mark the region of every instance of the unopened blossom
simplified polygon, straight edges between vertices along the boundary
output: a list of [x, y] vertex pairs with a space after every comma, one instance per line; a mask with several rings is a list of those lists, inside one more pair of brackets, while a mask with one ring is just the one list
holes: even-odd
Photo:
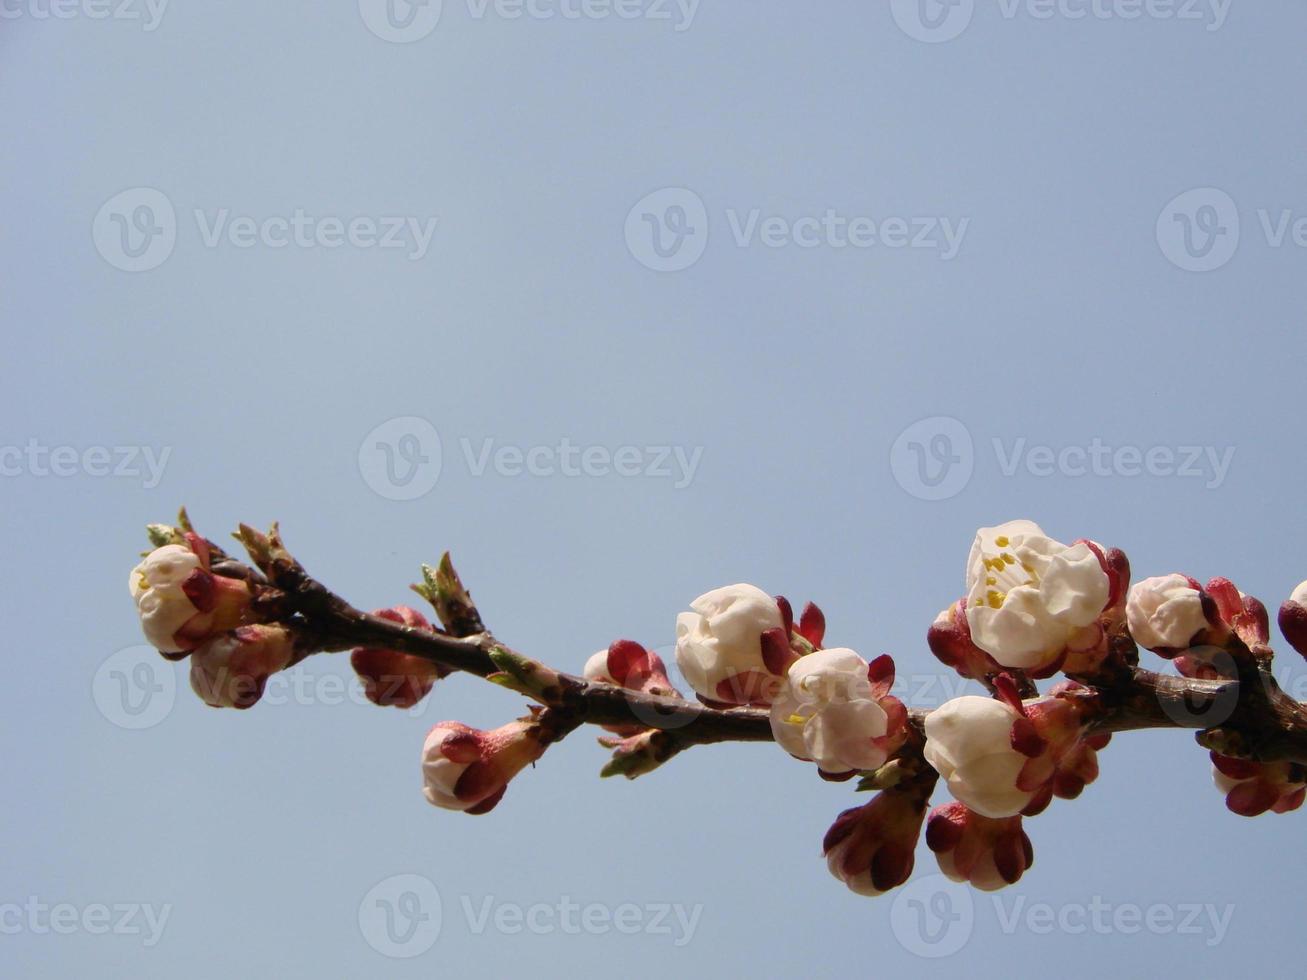
[[776, 599], [751, 584], [739, 584], [716, 589], [699, 597], [690, 604], [693, 611], [679, 614], [677, 621], [676, 659], [681, 672], [694, 691], [707, 701], [734, 705], [741, 704], [769, 705], [779, 688], [781, 677], [792, 659], [790, 641], [782, 611]]
[[902, 703], [888, 694], [893, 682], [893, 660], [884, 656], [871, 665], [851, 649], [833, 648], [810, 653], [794, 662], [770, 711], [771, 728], [778, 744], [794, 757], [815, 762], [823, 773], [835, 775], [878, 769], [902, 743], [907, 731], [907, 712]]
[[1127, 621], [1131, 635], [1140, 646], [1158, 653], [1172, 656], [1188, 648], [1209, 626], [1201, 590], [1196, 582], [1186, 576], [1173, 574], [1145, 579], [1131, 586], [1127, 603]]
[[951, 793], [978, 813], [995, 818], [1010, 817], [1020, 812], [1033, 799], [1034, 791], [1018, 789], [1018, 779], [1029, 757], [1013, 748], [1013, 730], [1021, 715], [1009, 705], [1001, 701], [979, 696], [964, 696], [947, 702], [927, 716], [925, 723], [926, 742], [924, 756], [946, 782]]
[[1002, 672], [1004, 668], [987, 653], [979, 648], [972, 640], [967, 615], [967, 600], [963, 599], [940, 612], [927, 632], [927, 643], [932, 652], [941, 662], [957, 671], [959, 675], [965, 678], [983, 681]]
[[1111, 597], [1111, 584], [1098, 550], [1083, 541], [1068, 546], [1050, 538], [1033, 522], [1021, 520], [978, 531], [967, 562], [967, 617], [973, 642], [1003, 666], [1039, 673], [1057, 665], [1073, 635], [1096, 621]]
[[1022, 827], [1022, 817], [1018, 815], [996, 819], [979, 814], [957, 801], [932, 810], [926, 824], [926, 842], [936, 857], [942, 872], [953, 881], [964, 881], [981, 890], [993, 891], [1015, 883], [1033, 863], [1033, 847]]
[[[668, 678], [665, 664], [657, 654], [634, 641], [622, 639], [614, 642], [608, 649], [597, 652], [588, 659], [583, 670], [583, 676], [589, 681], [605, 683], [646, 694], [665, 697], [681, 697]], [[602, 725], [607, 730], [624, 737], [632, 736], [645, 730], [646, 726], [638, 724]]]
[[926, 717], [924, 756], [946, 782], [953, 795], [977, 813], [995, 819], [1041, 812], [1054, 796], [1074, 799], [1098, 774], [1096, 752], [1107, 744], [1110, 735], [1089, 732], [1073, 693], [1085, 690], [1075, 683], [1059, 686], [1053, 695], [1022, 704], [1008, 676], [998, 677], [999, 700], [970, 695], [949, 701]]
[[869, 804], [843, 811], [825, 834], [823, 849], [831, 873], [855, 893], [868, 896], [879, 895], [906, 882], [914, 868], [914, 852], [921, 830], [928, 802], [922, 794], [909, 790], [892, 789], [881, 792]]
[[1288, 600], [1282, 604], [1278, 614], [1278, 624], [1282, 633], [1293, 648], [1307, 658], [1307, 580], [1295, 587]]
[[215, 575], [209, 568], [208, 544], [194, 534], [186, 534], [187, 544], [168, 544], [154, 550], [132, 570], [129, 586], [147, 640], [164, 654], [175, 655], [193, 650], [211, 637], [246, 622], [252, 597], [249, 585], [244, 580]]
[[[1210, 599], [1220, 624], [1238, 637], [1242, 644], [1255, 654], [1269, 656], [1269, 615], [1263, 603], [1255, 597], [1244, 594], [1229, 579], [1218, 577], [1208, 581], [1203, 591]], [[1210, 622], [1210, 607], [1204, 606]]]
[[423, 763], [424, 793], [429, 802], [438, 807], [475, 814], [488, 813], [502, 798], [511, 779], [542, 755], [545, 747], [538, 724], [519, 720], [489, 731], [480, 730], [452, 721], [441, 722], [430, 730], [423, 747]]
[[[378, 648], [356, 648], [351, 653], [351, 665], [363, 684], [365, 694], [369, 701], [380, 706], [393, 706], [403, 709], [412, 708], [428, 694], [436, 681], [449, 672], [422, 657], [393, 650]], [[400, 605], [392, 608], [375, 610], [373, 615], [386, 620], [425, 631], [432, 630], [431, 624], [421, 613], [407, 606]]]
[[1226, 805], [1232, 812], [1244, 816], [1256, 816], [1266, 812], [1284, 813], [1298, 809], [1307, 797], [1307, 767], [1286, 761], [1265, 763], [1233, 758], [1212, 751], [1213, 779], [1218, 789], [1226, 795]]
[[255, 625], [242, 627], [211, 639], [193, 652], [190, 659], [190, 682], [193, 690], [211, 707], [246, 709], [257, 703], [262, 696], [268, 679], [275, 673], [290, 666], [295, 656], [293, 638], [285, 628], [277, 625]]

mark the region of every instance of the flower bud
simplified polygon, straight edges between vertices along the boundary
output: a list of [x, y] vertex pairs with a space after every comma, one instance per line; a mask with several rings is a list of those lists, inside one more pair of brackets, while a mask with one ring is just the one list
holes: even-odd
[[1131, 586], [1127, 603], [1127, 620], [1130, 633], [1139, 645], [1169, 659], [1188, 648], [1210, 625], [1204, 606], [1202, 593], [1196, 582], [1185, 576], [1173, 573], [1165, 576], [1147, 578]]
[[532, 721], [519, 720], [490, 731], [474, 729], [457, 722], [441, 722], [432, 728], [423, 745], [424, 792], [429, 802], [438, 807], [475, 814], [488, 813], [502, 798], [511, 779], [543, 754], [545, 747], [538, 724]]
[[[363, 684], [366, 697], [374, 704], [405, 709], [413, 707], [428, 694], [436, 681], [449, 672], [421, 657], [397, 651], [378, 648], [356, 648], [351, 653], [351, 665]], [[374, 616], [421, 630], [432, 630], [429, 621], [419, 612], [409, 607], [401, 605], [392, 608], [376, 610]]]
[[716, 589], [699, 597], [691, 603], [692, 612], [681, 613], [677, 620], [676, 660], [682, 673], [694, 691], [707, 701], [732, 705], [749, 704], [768, 706], [779, 690], [781, 679], [793, 658], [782, 612], [776, 600], [753, 585], [739, 584]]
[[1211, 752], [1214, 784], [1226, 795], [1226, 807], [1236, 814], [1251, 817], [1267, 812], [1284, 813], [1299, 809], [1307, 795], [1307, 767], [1291, 762], [1260, 763], [1248, 760], [1238, 759]]
[[903, 742], [907, 731], [907, 713], [902, 703], [887, 694], [893, 682], [893, 660], [887, 657], [878, 659], [874, 667], [850, 649], [834, 648], [821, 650], [800, 658], [790, 667], [784, 683], [770, 710], [771, 729], [778, 744], [794, 757], [816, 762], [823, 773], [835, 775], [878, 769]]
[[1307, 580], [1295, 587], [1289, 599], [1281, 605], [1278, 615], [1278, 624], [1282, 633], [1291, 646], [1303, 656], [1307, 658]]
[[[597, 652], [587, 660], [582, 674], [588, 681], [604, 683], [655, 696], [681, 697], [667, 676], [665, 664], [657, 654], [630, 640], [617, 640], [608, 649]], [[633, 736], [645, 730], [646, 726], [635, 724], [601, 726], [606, 730], [624, 737]]]
[[918, 840], [926, 810], [927, 801], [918, 791], [893, 789], [881, 792], [868, 804], [841, 812], [825, 835], [823, 849], [831, 873], [858, 895], [877, 896], [906, 882], [914, 868], [914, 850]]
[[1001, 665], [1044, 677], [1056, 670], [1064, 655], [1069, 640], [1078, 632], [1096, 621], [1109, 602], [1113, 588], [1099, 550], [1084, 541], [1068, 546], [1046, 536], [1037, 524], [1025, 520], [1009, 522], [998, 527], [980, 529], [973, 543], [967, 566], [967, 617], [972, 641]]
[[190, 661], [190, 682], [193, 690], [208, 706], [247, 709], [259, 701], [271, 675], [290, 666], [294, 659], [295, 650], [292, 635], [284, 627], [273, 625], [256, 625], [243, 627], [211, 639], [193, 652]]
[[978, 813], [993, 818], [1009, 817], [1019, 813], [1034, 798], [1034, 791], [1018, 789], [1018, 780], [1030, 756], [1013, 747], [1014, 727], [1023, 715], [1005, 702], [978, 696], [964, 696], [947, 702], [927, 716], [925, 723], [926, 744], [923, 755], [946, 782], [951, 793]]
[[995, 680], [1001, 701], [971, 695], [952, 700], [927, 716], [925, 724], [926, 744], [922, 754], [944, 779], [955, 797], [982, 816], [999, 819], [1021, 814], [1033, 815], [1043, 810], [1054, 796], [1072, 800], [1099, 775], [1096, 754], [1110, 739], [1109, 734], [1091, 733], [1082, 715], [1090, 708], [1071, 694], [1085, 689], [1071, 682], [1055, 687], [1053, 695], [1022, 704], [1009, 677], [1004, 675]]
[[981, 681], [1001, 673], [1004, 668], [987, 653], [976, 646], [972, 640], [967, 619], [967, 602], [965, 598], [942, 611], [927, 632], [928, 645], [932, 652], [941, 662], [957, 671], [959, 675], [965, 678]]
[[[1234, 633], [1248, 650], [1263, 656], [1269, 656], [1269, 615], [1263, 603], [1254, 597], [1244, 594], [1228, 579], [1219, 577], [1209, 580], [1204, 590], [1214, 604], [1217, 617], [1226, 629]], [[1205, 607], [1210, 621], [1210, 608]]]
[[966, 881], [982, 891], [993, 891], [1015, 883], [1033, 863], [1033, 847], [1022, 827], [1022, 816], [993, 819], [974, 812], [957, 801], [935, 808], [926, 821], [926, 844], [936, 855], [941, 871], [953, 881]]
[[152, 551], [131, 573], [129, 585], [147, 641], [166, 655], [183, 654], [195, 649], [212, 637], [247, 622], [252, 596], [249, 584], [245, 580], [215, 575], [210, 569], [208, 543], [191, 532], [184, 536], [185, 544], [167, 544]]

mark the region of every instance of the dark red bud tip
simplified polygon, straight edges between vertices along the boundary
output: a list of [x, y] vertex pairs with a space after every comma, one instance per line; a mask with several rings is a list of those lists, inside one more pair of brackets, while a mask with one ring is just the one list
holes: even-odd
[[1285, 638], [1293, 648], [1303, 656], [1307, 658], [1307, 606], [1291, 601], [1286, 601], [1280, 608], [1278, 615], [1278, 625]]
[[823, 854], [827, 853], [844, 840], [853, 832], [862, 813], [862, 807], [854, 807], [840, 813], [825, 834], [823, 841]]
[[933, 811], [927, 819], [925, 836], [927, 845], [933, 853], [942, 853], [951, 850], [957, 846], [963, 836], [966, 811], [962, 804], [952, 803], [940, 807]]
[[181, 583], [181, 589], [187, 598], [198, 611], [203, 613], [212, 611], [216, 604], [217, 590], [213, 574], [205, 569], [197, 568]]
[[995, 866], [1003, 880], [1009, 884], [1013, 884], [1021, 878], [1027, 866], [1025, 849], [1024, 832], [1005, 833], [996, 841], [994, 851]]
[[996, 697], [1024, 716], [1025, 712], [1024, 706], [1017, 687], [1015, 679], [1008, 673], [1002, 673], [993, 678], [994, 693]]
[[619, 685], [625, 686], [633, 673], [638, 676], [647, 675], [650, 669], [649, 654], [641, 644], [631, 640], [619, 639], [610, 645], [607, 658], [607, 671]]
[[761, 634], [761, 644], [762, 658], [767, 671], [778, 676], [784, 676], [795, 657], [789, 643], [789, 634], [778, 627], [766, 631]]
[[872, 687], [873, 696], [878, 699], [882, 698], [889, 694], [895, 681], [896, 669], [892, 655], [884, 654], [871, 661], [868, 667], [868, 679]]
[[826, 626], [825, 615], [815, 603], [808, 602], [801, 615], [798, 627], [799, 634], [816, 648], [820, 649], [823, 643]]
[[783, 596], [776, 596], [775, 598], [782, 617], [784, 634], [787, 641], [794, 627], [794, 619], [792, 607], [788, 599]]
[[454, 732], [446, 737], [440, 745], [441, 754], [450, 761], [459, 764], [470, 764], [480, 759], [480, 742], [473, 732]]
[[832, 773], [818, 768], [818, 775], [825, 781], [838, 783], [848, 781], [858, 774], [854, 771], [838, 773]]
[[1013, 723], [1010, 735], [1011, 746], [1016, 751], [1030, 758], [1034, 758], [1042, 753], [1046, 747], [1047, 743], [1039, 734], [1034, 724], [1024, 716], [1019, 718]]
[[1020, 811], [1023, 816], [1035, 816], [1043, 812], [1048, 806], [1052, 799], [1052, 786], [1046, 786], [1038, 791], [1025, 808]]
[[884, 892], [901, 885], [908, 880], [914, 866], [914, 853], [910, 847], [903, 847], [887, 843], [879, 848], [872, 859], [870, 870], [872, 886], [877, 890]]
[[506, 792], [507, 786], [505, 786], [476, 805], [467, 809], [464, 812], [470, 815], [481, 815], [489, 812], [494, 809], [503, 798]]
[[1272, 808], [1279, 798], [1279, 792], [1274, 786], [1261, 780], [1249, 780], [1234, 787], [1227, 796], [1226, 805], [1235, 814], [1248, 817], [1257, 816]]

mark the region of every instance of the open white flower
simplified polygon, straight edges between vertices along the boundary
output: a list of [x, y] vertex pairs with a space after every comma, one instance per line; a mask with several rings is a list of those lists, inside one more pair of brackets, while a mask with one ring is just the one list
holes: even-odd
[[764, 662], [761, 636], [764, 632], [785, 627], [776, 599], [754, 586], [739, 584], [716, 589], [697, 598], [690, 605], [693, 612], [681, 613], [677, 619], [676, 660], [686, 680], [697, 693], [709, 700], [732, 703], [769, 703], [768, 681], [776, 682]]
[[778, 744], [796, 758], [814, 761], [823, 771], [834, 774], [877, 769], [886, 762], [887, 752], [883, 743], [889, 724], [887, 714], [875, 697], [868, 675], [868, 663], [851, 649], [833, 648], [815, 652], [799, 659], [791, 666], [781, 692], [771, 707], [771, 728]]
[[1173, 574], [1145, 579], [1131, 586], [1127, 601], [1127, 622], [1131, 635], [1139, 645], [1151, 650], [1188, 648], [1196, 635], [1208, 627], [1200, 593], [1186, 576]]
[[1094, 622], [1110, 598], [1110, 581], [1095, 551], [1084, 542], [1068, 546], [1046, 536], [1037, 524], [1022, 520], [978, 531], [967, 562], [967, 619], [973, 642], [1003, 666], [1036, 671], [1056, 661], [1076, 633]]
[[1035, 793], [1018, 789], [1017, 781], [1029, 758], [1014, 749], [1012, 743], [1013, 726], [1021, 716], [1016, 710], [1004, 702], [979, 696], [964, 696], [947, 702], [927, 716], [925, 723], [926, 743], [923, 754], [944, 780], [954, 797], [976, 812], [994, 819], [1015, 816], [1030, 802]]
[[171, 544], [156, 549], [131, 571], [130, 590], [137, 607], [143, 631], [148, 641], [157, 649], [166, 653], [177, 653], [187, 648], [175, 638], [177, 633], [199, 611], [183, 589], [183, 585], [202, 565], [200, 558], [186, 546]]

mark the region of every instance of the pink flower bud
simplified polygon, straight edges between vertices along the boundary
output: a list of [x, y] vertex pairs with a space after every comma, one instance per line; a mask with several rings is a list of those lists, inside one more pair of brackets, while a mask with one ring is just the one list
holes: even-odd
[[132, 570], [129, 585], [147, 641], [172, 659], [195, 649], [212, 637], [248, 622], [252, 595], [249, 584], [244, 580], [215, 575], [209, 568], [209, 549], [206, 542], [193, 533], [186, 533], [187, 544], [169, 544], [156, 549]]
[[490, 731], [478, 730], [454, 721], [441, 722], [430, 730], [423, 747], [424, 792], [429, 802], [438, 807], [482, 815], [494, 808], [502, 798], [511, 779], [524, 768], [540, 758], [545, 748], [538, 724], [519, 720]]
[[879, 793], [869, 804], [847, 810], [840, 814], [825, 835], [823, 850], [831, 873], [858, 895], [876, 896], [902, 884], [909, 878], [914, 866], [914, 854], [926, 809], [926, 801], [919, 793], [894, 789]]
[[[606, 650], [599, 651], [590, 657], [583, 670], [583, 675], [588, 681], [605, 683], [631, 690], [658, 696], [681, 697], [667, 676], [665, 664], [657, 654], [630, 640], [617, 640]], [[633, 736], [645, 730], [645, 726], [635, 724], [602, 726], [607, 730], [624, 737]]]
[[1210, 580], [1204, 590], [1214, 601], [1220, 620], [1230, 631], [1234, 632], [1249, 650], [1257, 652], [1266, 651], [1269, 640], [1269, 616], [1264, 604], [1254, 597], [1242, 594], [1230, 580], [1218, 577]]
[[[421, 657], [397, 651], [378, 648], [357, 648], [351, 652], [351, 665], [362, 682], [367, 699], [378, 706], [393, 706], [403, 709], [412, 708], [428, 694], [436, 681], [446, 675], [447, 671]], [[376, 610], [374, 616], [421, 630], [432, 630], [429, 621], [419, 612], [407, 606], [400, 605], [392, 608]]]
[[926, 843], [935, 854], [942, 872], [954, 881], [967, 881], [980, 890], [993, 891], [1017, 882], [1033, 863], [1033, 847], [1023, 829], [1021, 816], [993, 819], [971, 811], [961, 803], [955, 802], [940, 806], [931, 812], [926, 825]]
[[1226, 806], [1235, 814], [1251, 817], [1267, 812], [1284, 813], [1299, 809], [1307, 795], [1307, 767], [1289, 762], [1261, 763], [1229, 757], [1212, 752], [1213, 778], [1216, 785], [1226, 796]]
[[192, 653], [190, 665], [190, 680], [193, 691], [209, 706], [246, 709], [258, 702], [271, 675], [290, 666], [295, 656], [293, 637], [284, 627], [273, 625], [255, 625], [243, 627], [211, 639]]
[[987, 653], [975, 645], [972, 641], [966, 613], [967, 600], [964, 598], [941, 612], [927, 632], [927, 642], [932, 652], [941, 662], [957, 671], [964, 678], [982, 681], [1001, 672], [1005, 669]]
[[1307, 658], [1307, 580], [1297, 586], [1289, 598], [1281, 606], [1278, 615], [1278, 624], [1282, 633], [1291, 646], [1303, 656]]

